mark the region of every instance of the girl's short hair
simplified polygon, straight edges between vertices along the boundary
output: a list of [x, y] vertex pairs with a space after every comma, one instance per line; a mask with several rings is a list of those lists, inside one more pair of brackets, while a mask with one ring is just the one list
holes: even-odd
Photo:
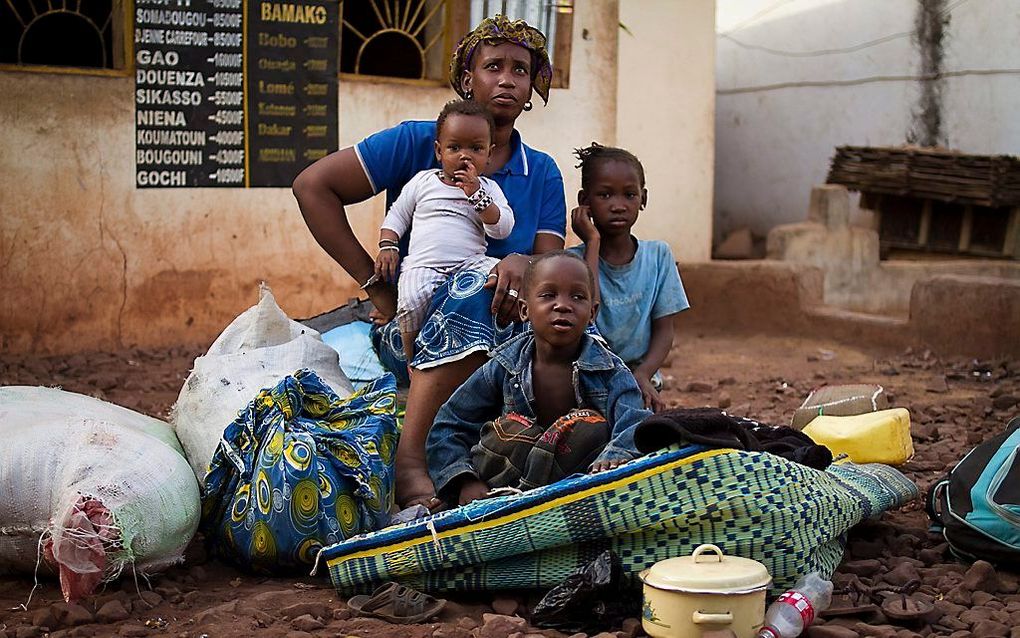
[[489, 128], [490, 142], [494, 136], [495, 126], [494, 119], [490, 112], [482, 105], [474, 101], [460, 99], [462, 100], [452, 100], [445, 105], [439, 114], [436, 121], [436, 136], [438, 140], [443, 126], [450, 115], [460, 115], [478, 117], [485, 119]]
[[645, 177], [643, 167], [639, 159], [632, 153], [622, 148], [605, 146], [593, 141], [590, 146], [577, 149], [573, 152], [580, 162], [575, 166], [581, 169], [581, 184], [586, 190], [589, 186], [596, 166], [600, 163], [608, 161], [619, 161], [629, 163], [636, 169], [642, 189], [645, 185]]

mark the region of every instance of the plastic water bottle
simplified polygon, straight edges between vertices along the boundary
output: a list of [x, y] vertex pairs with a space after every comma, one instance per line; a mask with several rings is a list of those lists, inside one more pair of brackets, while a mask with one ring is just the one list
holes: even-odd
[[792, 589], [782, 594], [767, 610], [762, 628], [759, 632], [757, 638], [794, 638], [801, 635], [804, 630], [811, 625], [817, 613], [823, 611], [830, 605], [833, 586], [831, 582], [824, 579], [815, 571], [801, 578]]

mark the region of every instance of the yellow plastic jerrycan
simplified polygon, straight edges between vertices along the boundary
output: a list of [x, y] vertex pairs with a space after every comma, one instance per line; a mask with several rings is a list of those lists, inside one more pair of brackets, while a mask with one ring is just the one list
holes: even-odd
[[821, 415], [813, 419], [802, 431], [814, 441], [829, 448], [835, 457], [841, 454], [847, 454], [851, 461], [858, 463], [881, 463], [891, 465], [901, 465], [911, 458], [914, 452], [910, 432], [910, 418], [908, 410], [903, 408], [894, 408], [852, 416], [839, 416]]

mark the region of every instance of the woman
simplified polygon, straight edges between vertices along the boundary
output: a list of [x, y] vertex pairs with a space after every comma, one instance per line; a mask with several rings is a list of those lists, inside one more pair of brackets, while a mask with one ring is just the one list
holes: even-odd
[[[484, 20], [460, 42], [451, 60], [450, 81], [457, 94], [485, 105], [495, 119], [495, 147], [485, 173], [499, 184], [515, 213], [515, 228], [506, 240], [489, 240], [487, 254], [502, 259], [491, 273], [462, 272], [435, 292], [430, 312], [417, 338], [403, 429], [396, 457], [396, 498], [401, 507], [420, 503], [434, 510], [441, 506], [427, 472], [424, 441], [439, 408], [485, 359], [490, 348], [518, 331], [517, 299], [529, 255], [560, 249], [564, 246], [566, 214], [562, 177], [551, 157], [524, 145], [513, 124], [523, 111], [530, 111], [533, 91], [547, 103], [552, 74], [544, 34], [523, 22], [500, 15]], [[293, 189], [306, 223], [316, 240], [347, 272], [365, 287], [383, 325], [376, 334], [381, 357], [387, 363], [403, 358], [398, 330], [392, 320], [396, 307], [395, 288], [383, 283], [370, 283], [374, 269], [373, 259], [357, 240], [346, 217], [344, 205], [360, 202], [386, 189], [388, 205], [417, 171], [438, 167], [433, 152], [435, 122], [404, 122], [317, 161], [296, 178]], [[403, 362], [390, 366], [399, 369]]]

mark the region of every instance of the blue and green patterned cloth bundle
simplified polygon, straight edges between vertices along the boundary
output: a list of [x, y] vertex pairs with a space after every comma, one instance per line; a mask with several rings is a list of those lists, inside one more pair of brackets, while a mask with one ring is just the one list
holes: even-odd
[[854, 524], [918, 497], [917, 487], [897, 470], [883, 465], [836, 464], [821, 472], [770, 454], [689, 447], [658, 452], [604, 473], [575, 477], [519, 495], [479, 501], [428, 518], [346, 540], [321, 550], [316, 566], [326, 565], [336, 588], [343, 593], [370, 589], [380, 581], [395, 580], [429, 591], [549, 588], [608, 548], [616, 552], [630, 577], [660, 560], [690, 554], [699, 544], [714, 543], [730, 554], [762, 561], [773, 577], [773, 592], [785, 590], [802, 574], [815, 570], [830, 576], [842, 558], [846, 533]]
[[321, 547], [385, 526], [393, 499], [393, 463], [398, 437], [395, 413], [396, 391], [393, 375], [385, 375], [342, 400], [313, 371], [303, 369], [262, 391], [227, 428], [213, 457], [203, 493], [203, 530], [221, 556], [244, 568], [267, 574], [309, 569]]

